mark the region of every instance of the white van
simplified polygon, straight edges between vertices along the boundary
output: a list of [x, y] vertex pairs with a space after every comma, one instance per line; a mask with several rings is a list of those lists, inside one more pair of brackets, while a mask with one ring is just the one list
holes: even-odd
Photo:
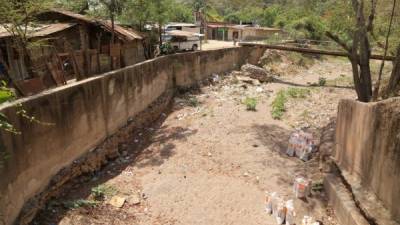
[[196, 33], [189, 32], [176, 30], [172, 30], [174, 31], [167, 31], [165, 36], [164, 37], [164, 41], [168, 42], [171, 46], [174, 51], [185, 51], [189, 50], [196, 51], [200, 49], [201, 43], [201, 35]]

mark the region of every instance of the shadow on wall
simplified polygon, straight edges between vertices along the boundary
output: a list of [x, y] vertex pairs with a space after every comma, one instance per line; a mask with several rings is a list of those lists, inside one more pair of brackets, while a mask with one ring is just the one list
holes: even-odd
[[[127, 127], [127, 134], [122, 142], [112, 144], [113, 148], [118, 148], [118, 158], [110, 159], [107, 165], [98, 171], [82, 175], [65, 184], [59, 192], [63, 194], [50, 200], [45, 207], [30, 224], [35, 225], [51, 225], [60, 223], [65, 217], [70, 210], [75, 210], [74, 207], [65, 206], [71, 203], [75, 203], [88, 198], [93, 194], [92, 189], [106, 183], [119, 175], [125, 171], [129, 171], [128, 167], [137, 167], [160, 166], [169, 158], [175, 154], [175, 148], [174, 141], [181, 141], [185, 140], [198, 131], [180, 127], [174, 127], [162, 126], [168, 115], [163, 114], [158, 120], [151, 124], [141, 124], [138, 128]], [[79, 209], [89, 214], [97, 208], [87, 206]], [[140, 190], [139, 184], [132, 184], [134, 187], [137, 186], [137, 190]], [[118, 213], [110, 209], [109, 214]], [[110, 219], [115, 215], [109, 215]], [[86, 225], [91, 221], [86, 221]]]

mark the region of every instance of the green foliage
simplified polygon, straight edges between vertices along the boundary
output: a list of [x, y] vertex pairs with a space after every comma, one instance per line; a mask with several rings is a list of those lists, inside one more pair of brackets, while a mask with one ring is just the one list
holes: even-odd
[[105, 197], [110, 196], [116, 194], [117, 191], [116, 190], [114, 187], [105, 185], [99, 185], [91, 189], [91, 193], [94, 198], [94, 199], [99, 200], [103, 200]]
[[99, 202], [90, 200], [80, 199], [76, 199], [78, 200], [67, 201], [63, 203], [64, 207], [68, 209], [75, 209], [83, 207], [93, 207], [97, 205], [98, 205]]
[[276, 98], [274, 100], [271, 105], [272, 107], [271, 114], [273, 118], [274, 119], [278, 120], [282, 119], [283, 115], [286, 110], [285, 105], [287, 101], [291, 98], [305, 98], [311, 93], [310, 89], [299, 88], [295, 88], [291, 87], [285, 90], [280, 90], [277, 94]]
[[285, 110], [286, 112], [285, 105], [287, 101], [287, 97], [286, 94], [284, 90], [282, 90], [278, 92], [276, 97], [272, 103], [272, 109], [271, 114], [274, 120], [279, 120], [283, 117]]
[[286, 92], [287, 96], [291, 98], [305, 98], [309, 95], [311, 91], [309, 89], [299, 88], [295, 88], [291, 87], [286, 90]]
[[323, 77], [320, 77], [318, 83], [319, 86], [325, 86], [327, 81], [327, 79]]
[[257, 101], [257, 99], [255, 98], [248, 97], [243, 101], [244, 102], [242, 103], [246, 105], [246, 109], [249, 111], [256, 111]]
[[190, 97], [189, 96], [188, 102], [189, 106], [194, 107], [198, 107], [200, 104], [199, 100], [194, 96]]

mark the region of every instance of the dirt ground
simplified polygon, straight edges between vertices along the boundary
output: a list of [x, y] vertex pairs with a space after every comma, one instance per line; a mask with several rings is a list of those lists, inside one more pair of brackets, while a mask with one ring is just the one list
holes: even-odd
[[[237, 225], [276, 224], [274, 217], [265, 213], [265, 192], [277, 192], [282, 198], [295, 200], [296, 219], [298, 225], [305, 214], [311, 216], [325, 224], [336, 224], [335, 215], [326, 204], [324, 194], [316, 192], [306, 200], [295, 199], [292, 186], [294, 178], [300, 175], [310, 178], [319, 183], [322, 178], [319, 160], [315, 158], [307, 162], [284, 155], [289, 136], [296, 128], [309, 127], [318, 132], [329, 124], [331, 118], [335, 116], [337, 104], [340, 98], [355, 98], [354, 91], [346, 86], [334, 85], [340, 87], [310, 87], [310, 84], [318, 83], [321, 77], [325, 77], [330, 82], [350, 76], [351, 68], [345, 60], [327, 59], [317, 62], [308, 68], [303, 68], [282, 64], [276, 70], [287, 71], [275, 77], [275, 82], [264, 84], [250, 84], [239, 81], [233, 76], [214, 76], [215, 84], [205, 86], [199, 91], [185, 94], [176, 98], [172, 111], [164, 114], [157, 123], [138, 132], [131, 142], [123, 156], [92, 176], [89, 181], [79, 180], [69, 185], [65, 195], [50, 202], [32, 224], [43, 225], [57, 224], [64, 225], [115, 224], [165, 225], [169, 224], [184, 225]], [[281, 120], [274, 120], [271, 115], [271, 103], [279, 91], [289, 87], [306, 88], [311, 91], [305, 98], [288, 100], [286, 111]], [[243, 101], [247, 97], [257, 98], [257, 111], [247, 111]], [[103, 200], [93, 202], [94, 187], [102, 187]], [[110, 199], [118, 200], [122, 200], [120, 207], [110, 205]], [[135, 157], [129, 153], [139, 149], [139, 154]]]
[[211, 50], [225, 48], [235, 47], [233, 43], [233, 41], [224, 41], [212, 40], [208, 40], [207, 43], [205, 43], [203, 42], [202, 46], [202, 50]]

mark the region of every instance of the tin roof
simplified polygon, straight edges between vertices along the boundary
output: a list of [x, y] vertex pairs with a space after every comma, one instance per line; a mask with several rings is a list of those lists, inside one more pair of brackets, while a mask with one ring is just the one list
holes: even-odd
[[[52, 24], [35, 24], [35, 26], [29, 26], [28, 29], [28, 36], [31, 37], [43, 37], [62, 31], [70, 28], [76, 25], [75, 23], [56, 23]], [[11, 25], [7, 24], [0, 24], [0, 38], [10, 37], [14, 35], [6, 29], [6, 27]]]
[[[62, 14], [62, 15], [87, 23], [99, 26], [111, 33], [112, 30], [112, 25], [110, 21], [104, 20], [94, 19], [84, 15], [64, 10], [58, 9], [51, 9], [50, 12]], [[132, 41], [136, 39], [143, 39], [142, 35], [138, 32], [130, 28], [125, 28], [117, 24], [114, 24], [114, 30], [117, 37], [125, 41]]]

